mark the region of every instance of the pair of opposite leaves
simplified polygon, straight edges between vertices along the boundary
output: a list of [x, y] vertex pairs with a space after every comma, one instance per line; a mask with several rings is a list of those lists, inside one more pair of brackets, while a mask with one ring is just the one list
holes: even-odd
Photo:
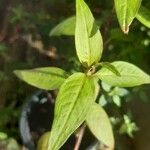
[[[101, 141], [108, 146], [112, 148], [114, 147], [114, 141], [110, 124], [109, 120], [106, 114], [102, 108], [98, 104], [94, 103], [96, 94], [95, 90], [97, 86], [95, 83], [95, 78], [98, 78], [112, 85], [117, 86], [124, 86], [122, 87], [134, 86], [146, 83], [150, 83], [150, 77], [145, 73], [135, 66], [126, 62], [117, 61], [111, 64], [117, 69], [121, 76], [117, 76], [117, 75], [107, 68], [103, 68], [93, 75], [89, 77], [83, 73], [76, 73], [72, 75], [68, 78], [67, 73], [63, 70], [58, 68], [52, 67], [41, 68], [30, 70], [18, 71], [14, 72], [22, 79], [28, 83], [37, 87], [50, 90], [55, 89], [61, 87], [56, 101], [54, 121], [48, 142], [48, 150], [58, 150], [64, 143], [73, 132], [86, 120], [91, 130], [96, 137]], [[83, 0], [77, 0], [76, 7], [77, 11], [76, 20], [76, 32], [75, 34], [77, 54], [81, 63], [86, 67], [89, 67], [94, 64], [98, 63], [101, 57], [102, 53], [102, 40], [100, 32], [97, 27], [93, 16], [90, 10], [86, 4]]]

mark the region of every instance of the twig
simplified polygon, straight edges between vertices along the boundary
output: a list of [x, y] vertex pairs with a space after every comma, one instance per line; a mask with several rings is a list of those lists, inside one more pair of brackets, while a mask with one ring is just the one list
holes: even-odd
[[79, 150], [83, 136], [85, 131], [86, 125], [84, 124], [81, 128], [77, 136], [77, 140], [75, 144], [74, 150]]
[[26, 34], [28, 35], [21, 36], [22, 39], [27, 42], [30, 46], [34, 48], [40, 53], [54, 59], [58, 59], [58, 55], [56, 53], [56, 48], [55, 47], [51, 47], [48, 51], [44, 49], [44, 45], [42, 41], [41, 40], [37, 40], [33, 41], [32, 39], [32, 35], [30, 34]]

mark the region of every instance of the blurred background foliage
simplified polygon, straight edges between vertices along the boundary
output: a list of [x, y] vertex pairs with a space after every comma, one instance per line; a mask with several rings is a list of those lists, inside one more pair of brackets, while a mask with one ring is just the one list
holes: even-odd
[[[71, 36], [49, 36], [50, 31], [59, 23], [65, 19], [75, 14], [75, 1], [69, 0], [32, 0], [28, 1], [20, 0], [0, 0], [0, 82], [0, 149], [5, 148], [8, 150], [15, 150], [19, 149], [18, 144], [21, 145], [21, 141], [18, 128], [18, 123], [22, 107], [26, 99], [37, 89], [26, 84], [15, 77], [12, 71], [18, 69], [33, 68], [43, 66], [58, 66], [70, 72], [78, 71], [81, 67], [75, 53], [74, 38]], [[102, 89], [102, 93], [99, 97], [99, 103], [105, 107], [114, 126], [116, 137], [116, 143], [119, 143], [118, 149], [133, 150], [150, 150], [150, 119], [149, 115], [150, 111], [150, 86], [143, 86], [126, 89], [115, 87], [111, 87], [104, 83], [101, 85]], [[104, 47], [103, 60], [106, 61], [122, 60], [130, 62], [142, 68], [148, 73], [150, 74], [150, 29], [147, 28], [135, 19], [128, 35], [124, 35], [120, 30], [114, 10], [113, 1], [107, 0], [86, 0], [90, 7], [96, 18], [102, 27], [100, 28], [104, 42]], [[143, 0], [142, 5], [143, 5], [150, 9], [150, 0]], [[125, 134], [122, 136], [117, 132]]]

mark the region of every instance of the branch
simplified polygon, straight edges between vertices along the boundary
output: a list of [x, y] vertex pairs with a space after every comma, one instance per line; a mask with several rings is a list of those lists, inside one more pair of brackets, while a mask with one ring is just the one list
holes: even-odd
[[81, 128], [78, 134], [77, 135], [77, 140], [75, 144], [74, 150], [79, 150], [83, 136], [85, 131], [86, 125], [84, 124]]

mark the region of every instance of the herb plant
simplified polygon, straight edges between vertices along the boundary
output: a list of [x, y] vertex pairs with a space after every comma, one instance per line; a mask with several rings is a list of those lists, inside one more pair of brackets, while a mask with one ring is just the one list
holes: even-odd
[[[67, 20], [60, 25], [51, 32], [51, 35], [55, 34], [58, 30], [61, 32], [61, 28], [70, 22], [71, 33], [67, 35], [73, 35], [75, 31], [75, 38], [76, 52], [80, 62], [83, 66], [85, 72], [77, 72], [69, 76], [69, 74], [63, 70], [59, 68], [55, 67], [49, 67], [39, 68], [28, 70], [15, 71], [15, 74], [20, 78], [26, 82], [36, 87], [47, 90], [51, 90], [60, 89], [56, 100], [55, 107], [55, 113], [52, 128], [48, 137], [46, 146], [42, 149], [53, 150], [58, 150], [66, 141], [69, 137], [78, 127], [84, 123], [88, 126], [97, 139], [110, 148], [114, 150], [114, 139], [111, 125], [108, 117], [101, 105], [96, 103], [96, 99], [99, 89], [98, 83], [99, 79], [110, 85], [114, 86], [123, 87], [131, 87], [150, 83], [150, 76], [134, 65], [127, 62], [121, 61], [115, 61], [111, 63], [107, 62], [100, 62], [103, 50], [103, 42], [101, 34], [94, 18], [89, 8], [86, 3], [82, 0], [76, 0], [76, 17], [71, 17], [73, 18]], [[115, 0], [115, 7], [120, 26], [124, 33], [126, 33], [129, 31], [129, 27], [134, 18], [136, 17], [141, 4], [141, 0], [137, 0], [133, 2], [132, 0], [124, 1], [124, 3], [120, 0]], [[65, 29], [66, 33], [70, 30]], [[137, 18], [140, 18], [139, 14]]]

